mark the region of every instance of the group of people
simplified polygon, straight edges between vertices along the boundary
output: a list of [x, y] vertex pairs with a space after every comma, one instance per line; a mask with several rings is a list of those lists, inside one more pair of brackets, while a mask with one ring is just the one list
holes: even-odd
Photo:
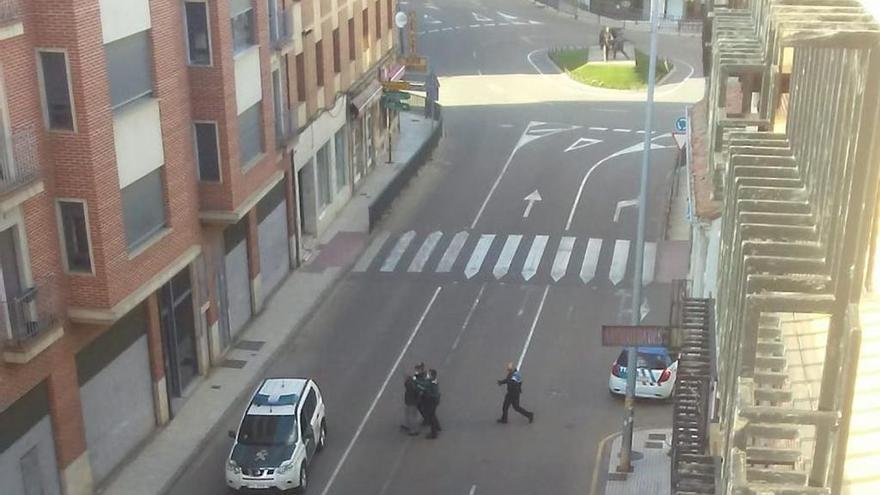
[[[426, 369], [425, 363], [420, 363], [415, 366], [414, 373], [407, 375], [404, 381], [404, 403], [405, 407], [404, 422], [400, 428], [412, 436], [419, 435], [422, 426], [430, 426], [430, 432], [426, 437], [435, 440], [442, 429], [437, 416], [437, 410], [440, 400], [440, 394], [437, 371], [433, 369]], [[502, 407], [502, 416], [496, 421], [505, 425], [508, 421], [508, 411], [510, 407], [529, 420], [529, 424], [534, 421], [535, 413], [527, 410], [520, 405], [520, 398], [522, 391], [522, 377], [515, 365], [511, 362], [506, 365], [506, 377], [497, 381], [498, 386], [507, 385]]]
[[400, 427], [410, 435], [414, 436], [420, 433], [421, 426], [430, 426], [430, 432], [426, 437], [435, 440], [442, 429], [439, 423], [436, 412], [440, 399], [440, 393], [436, 369], [426, 370], [425, 363], [420, 363], [415, 366], [415, 372], [406, 378], [404, 384], [405, 389], [404, 398], [405, 409], [404, 424]]

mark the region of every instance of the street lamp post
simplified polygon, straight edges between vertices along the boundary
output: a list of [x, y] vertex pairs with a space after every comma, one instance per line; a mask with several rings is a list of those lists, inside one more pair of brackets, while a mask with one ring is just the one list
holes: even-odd
[[[651, 30], [647, 96], [646, 101], [644, 146], [638, 203], [638, 219], [635, 252], [635, 268], [633, 278], [632, 319], [633, 325], [639, 325], [641, 321], [642, 284], [647, 206], [647, 196], [652, 138], [653, 108], [656, 73], [658, 10], [656, 0], [651, 0]], [[637, 348], [630, 346], [627, 350], [627, 379], [622, 438], [622, 448], [617, 469], [620, 472], [632, 472], [631, 464], [634, 426], [634, 407], [637, 359]]]

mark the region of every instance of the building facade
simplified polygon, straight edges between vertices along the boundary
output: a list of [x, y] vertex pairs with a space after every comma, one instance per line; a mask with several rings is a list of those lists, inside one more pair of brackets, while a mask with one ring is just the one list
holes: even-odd
[[[845, 494], [844, 471], [861, 334], [858, 308], [873, 266], [877, 231], [877, 201], [880, 158], [877, 137], [880, 124], [880, 23], [857, 1], [807, 1], [741, 0], [711, 2], [703, 70], [708, 74], [706, 99], [689, 111], [690, 204], [693, 217], [690, 287], [681, 301], [679, 326], [691, 351], [682, 354], [674, 408], [672, 493], [734, 493]], [[808, 351], [821, 356], [808, 372], [803, 361], [792, 363], [789, 347], [805, 353], [797, 334], [793, 340], [787, 328], [810, 321], [813, 340]]]
[[393, 0], [0, 0], [0, 399], [0, 493], [90, 494], [156, 429], [170, 421], [202, 375], [214, 366], [289, 273], [307, 258], [325, 230], [390, 143], [388, 118], [379, 106], [380, 78], [394, 77]]

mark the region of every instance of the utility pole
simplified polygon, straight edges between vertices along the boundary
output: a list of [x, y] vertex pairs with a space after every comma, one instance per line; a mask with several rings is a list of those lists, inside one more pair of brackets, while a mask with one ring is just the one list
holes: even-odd
[[[638, 219], [635, 250], [635, 268], [633, 277], [632, 312], [632, 325], [639, 325], [641, 321], [642, 285], [647, 205], [647, 198], [652, 138], [653, 110], [656, 73], [658, 15], [657, 0], [651, 0], [651, 29], [647, 97], [646, 101], [644, 147], [641, 171], [638, 208]], [[637, 347], [628, 347], [627, 352], [627, 379], [622, 436], [622, 447], [617, 472], [632, 472], [631, 464], [634, 424], [634, 395], [636, 383]]]

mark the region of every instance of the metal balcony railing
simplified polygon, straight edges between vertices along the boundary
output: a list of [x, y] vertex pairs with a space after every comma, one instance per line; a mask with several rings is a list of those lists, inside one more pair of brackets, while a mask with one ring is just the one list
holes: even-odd
[[18, 20], [21, 16], [22, 13], [20, 0], [0, 0], [0, 25]]
[[29, 343], [51, 328], [58, 322], [61, 311], [60, 305], [61, 301], [56, 277], [52, 275], [35, 281], [32, 287], [25, 289], [18, 294], [10, 297], [5, 297], [0, 302], [0, 323], [6, 327], [5, 336], [12, 347], [25, 347]]
[[0, 195], [6, 194], [40, 177], [41, 173], [38, 154], [37, 134], [33, 126], [22, 128], [12, 128], [11, 137], [11, 150], [6, 150], [6, 142], [0, 142]]
[[281, 50], [293, 44], [293, 10], [289, 8], [286, 9], [278, 8], [270, 20], [270, 37], [273, 47], [277, 50]]

